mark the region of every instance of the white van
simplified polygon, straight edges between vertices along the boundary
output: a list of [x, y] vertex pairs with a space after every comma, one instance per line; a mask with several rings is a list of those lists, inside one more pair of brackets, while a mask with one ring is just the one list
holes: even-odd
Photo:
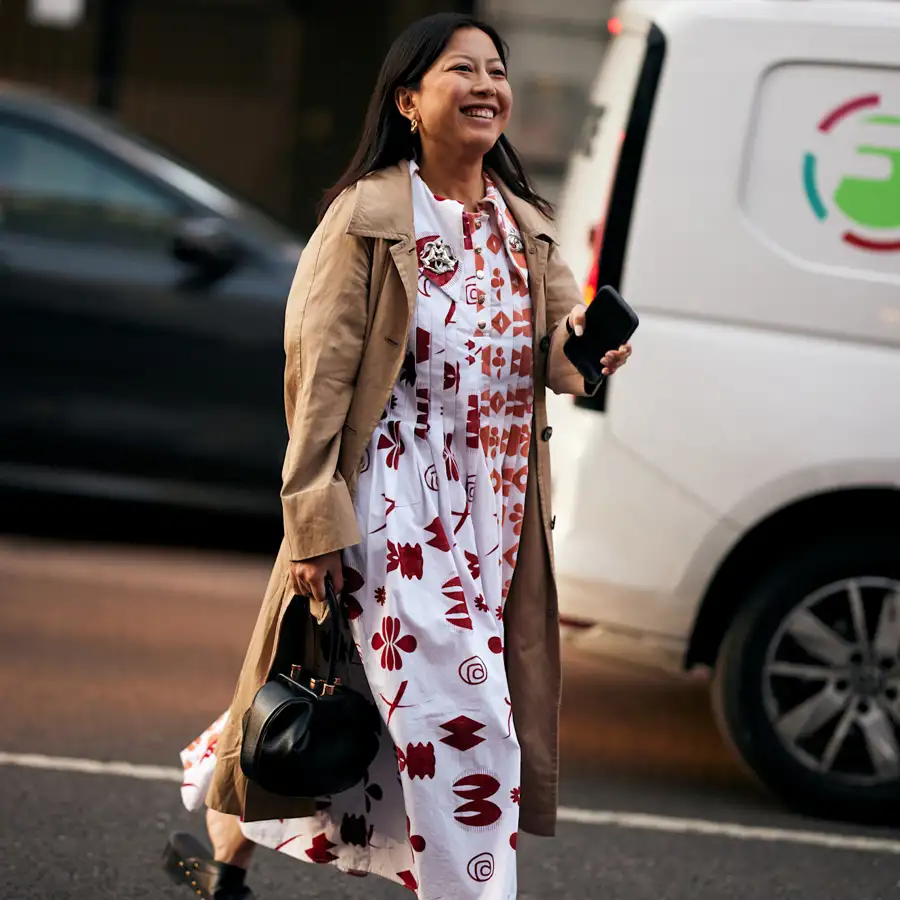
[[614, 284], [641, 315], [633, 360], [595, 399], [553, 398], [556, 545], [562, 622], [580, 645], [680, 671], [709, 666], [722, 727], [742, 757], [770, 787], [801, 809], [839, 816], [900, 821], [900, 3], [895, 0], [626, 0], [614, 11], [613, 34], [591, 98], [591, 111], [568, 174], [559, 216], [562, 249], [591, 295], [596, 284]]

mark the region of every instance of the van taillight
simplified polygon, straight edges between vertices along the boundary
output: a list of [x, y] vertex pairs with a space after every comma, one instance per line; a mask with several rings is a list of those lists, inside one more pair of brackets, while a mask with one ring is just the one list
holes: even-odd
[[601, 248], [603, 232], [603, 222], [598, 222], [590, 229], [588, 240], [591, 247], [591, 257], [593, 261], [588, 278], [583, 290], [583, 295], [584, 303], [588, 305], [592, 302], [598, 288], [600, 248]]
[[609, 19], [607, 25], [609, 34], [615, 36], [619, 35], [622, 30], [622, 21], [618, 18], [614, 17]]

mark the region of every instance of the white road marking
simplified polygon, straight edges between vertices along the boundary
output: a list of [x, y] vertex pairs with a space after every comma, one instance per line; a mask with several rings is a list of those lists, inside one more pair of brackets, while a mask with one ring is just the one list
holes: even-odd
[[142, 780], [183, 782], [183, 772], [177, 768], [148, 765], [139, 765], [123, 762], [106, 762], [94, 760], [48, 756], [37, 754], [20, 754], [0, 752], [0, 765], [56, 771], [120, 776]]
[[[606, 810], [595, 810], [561, 807], [557, 815], [560, 822], [682, 834], [695, 834], [745, 840], [795, 844], [835, 849], [900, 855], [900, 840], [801, 830], [751, 826], [733, 823]], [[0, 765], [73, 773], [117, 776], [142, 780], [171, 782], [181, 784], [184, 773], [179, 768], [121, 762], [59, 757], [36, 754], [9, 753], [0, 751]]]
[[829, 848], [900, 855], [900, 840], [886, 839], [833, 833], [743, 825], [734, 823], [612, 811], [559, 808], [558, 820], [580, 824], [603, 825], [625, 828], [677, 833], [710, 835], [735, 839], [788, 843]]

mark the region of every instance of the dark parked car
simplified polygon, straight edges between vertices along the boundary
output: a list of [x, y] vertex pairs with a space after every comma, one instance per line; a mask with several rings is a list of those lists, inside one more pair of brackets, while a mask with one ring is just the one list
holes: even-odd
[[284, 304], [302, 245], [298, 238], [180, 162], [98, 114], [23, 88], [0, 87], [0, 485], [78, 494], [103, 495], [245, 511], [276, 511], [280, 469], [286, 438], [282, 401]]

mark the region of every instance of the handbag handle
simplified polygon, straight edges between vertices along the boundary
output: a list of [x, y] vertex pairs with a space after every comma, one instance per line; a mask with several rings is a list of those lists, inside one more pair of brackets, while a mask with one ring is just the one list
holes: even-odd
[[[325, 580], [326, 602], [331, 620], [330, 639], [329, 644], [330, 648], [327, 674], [325, 678], [321, 679], [313, 677], [309, 679], [309, 689], [320, 695], [332, 695], [336, 687], [340, 685], [340, 680], [336, 675], [337, 659], [340, 646], [340, 629], [341, 615], [340, 604], [330, 578], [326, 576]], [[289, 678], [299, 683], [303, 683], [304, 679], [302, 667], [298, 665], [291, 665]]]
[[340, 606], [330, 577], [326, 576], [325, 581], [326, 598], [331, 620], [330, 650], [327, 676], [322, 687], [322, 693], [333, 693], [334, 687], [339, 683], [336, 677], [337, 656], [339, 651], [340, 625]]

